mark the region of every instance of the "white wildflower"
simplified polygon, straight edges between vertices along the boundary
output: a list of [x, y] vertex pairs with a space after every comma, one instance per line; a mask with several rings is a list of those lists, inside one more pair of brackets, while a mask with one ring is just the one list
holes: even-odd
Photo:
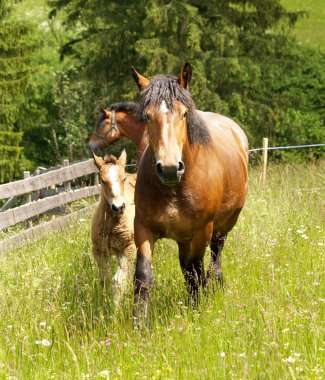
[[293, 363], [297, 360], [296, 359], [290, 356], [287, 358], [283, 358], [282, 361], [284, 362]]
[[45, 347], [49, 347], [51, 344], [51, 342], [50, 341], [46, 339], [41, 339], [43, 340], [36, 340], [35, 343], [37, 345], [41, 345]]
[[102, 371], [97, 374], [102, 377], [108, 377], [110, 372], [111, 371], [105, 370]]

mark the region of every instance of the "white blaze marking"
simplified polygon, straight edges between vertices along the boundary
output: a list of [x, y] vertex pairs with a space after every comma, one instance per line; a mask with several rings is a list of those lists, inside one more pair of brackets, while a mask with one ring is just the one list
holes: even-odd
[[163, 100], [160, 106], [160, 111], [163, 113], [167, 114], [169, 111], [169, 110], [166, 104], [165, 100]]
[[112, 193], [112, 199], [108, 202], [114, 204], [118, 207], [122, 205], [124, 201], [123, 198], [120, 193], [121, 193], [120, 185], [119, 181], [118, 172], [118, 168], [113, 166], [108, 169], [107, 175], [112, 185], [111, 191]]

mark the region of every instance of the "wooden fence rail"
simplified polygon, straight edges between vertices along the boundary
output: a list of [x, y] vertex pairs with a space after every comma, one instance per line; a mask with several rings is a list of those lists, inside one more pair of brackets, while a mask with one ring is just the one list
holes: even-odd
[[69, 181], [82, 176], [91, 174], [97, 171], [97, 169], [92, 159], [91, 159], [65, 167], [56, 170], [50, 171], [40, 175], [17, 181], [1, 185], [0, 186], [0, 200], [11, 197], [25, 194], [54, 185], [58, 183], [68, 182]]
[[[75, 201], [100, 194], [100, 186], [96, 180], [97, 176], [97, 169], [92, 159], [70, 165], [66, 159], [64, 162], [64, 166], [35, 176], [29, 177], [29, 173], [24, 174], [25, 179], [1, 185], [0, 186], [0, 200], [10, 198], [0, 213], [0, 231], [12, 226], [18, 223], [23, 222], [48, 211]], [[60, 229], [82, 213], [92, 210], [96, 206], [91, 206], [49, 222], [44, 223], [28, 229], [0, 241], [0, 253], [29, 241], [37, 240], [43, 236], [49, 234], [50, 231]], [[56, 184], [63, 184], [65, 191], [43, 199], [31, 201], [30, 192], [37, 191], [50, 187]], [[70, 181], [85, 175], [95, 174], [95, 185], [71, 190], [71, 185]], [[23, 205], [15, 208], [11, 208], [14, 204], [17, 196], [24, 195], [27, 202]]]
[[46, 198], [33, 202], [28, 203], [22, 206], [12, 209], [6, 211], [1, 213], [0, 225], [0, 229], [2, 230], [21, 222], [43, 213], [56, 207], [61, 206], [74, 201], [96, 195], [100, 194], [100, 186], [98, 185], [75, 190], [75, 191], [64, 192], [54, 196]]

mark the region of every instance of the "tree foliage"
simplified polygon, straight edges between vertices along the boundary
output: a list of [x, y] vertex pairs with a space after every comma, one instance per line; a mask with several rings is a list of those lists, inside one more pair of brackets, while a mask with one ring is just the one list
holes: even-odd
[[[137, 100], [137, 90], [130, 73], [131, 64], [148, 77], [157, 74], [178, 74], [185, 61], [193, 65], [193, 79], [191, 89], [198, 108], [203, 110], [222, 113], [234, 119], [242, 125], [249, 138], [251, 146], [260, 146], [262, 137], [269, 137], [271, 145], [283, 145], [325, 142], [324, 113], [324, 53], [298, 44], [289, 33], [300, 13], [286, 11], [277, 0], [140, 0], [135, 3], [129, 0], [47, 0], [50, 7], [49, 19], [54, 34], [46, 33], [27, 20], [17, 21], [9, 15], [13, 2], [5, 0], [0, 2], [0, 127], [1, 177], [7, 170], [7, 179], [18, 173], [18, 162], [24, 166], [41, 165], [53, 165], [67, 157], [74, 161], [87, 156], [87, 139], [94, 125], [98, 109], [120, 100]], [[316, 157], [321, 151], [313, 150], [311, 154]], [[54, 51], [59, 40], [60, 52]], [[309, 155], [304, 150], [299, 155]], [[53, 34], [58, 40], [53, 43]], [[58, 63], [59, 54], [62, 61]]]
[[17, 120], [22, 118], [22, 113], [21, 107], [24, 103], [26, 96], [29, 91], [32, 68], [30, 66], [30, 53], [35, 47], [35, 43], [32, 34], [33, 29], [30, 25], [19, 23], [9, 22], [8, 17], [10, 10], [10, 3], [6, 1], [1, 1], [0, 6], [0, 155], [0, 181], [10, 180], [16, 174], [19, 160], [23, 150], [21, 145], [22, 135], [17, 127]]
[[324, 102], [324, 54], [301, 46], [291, 37], [289, 32], [300, 13], [287, 12], [277, 0], [211, 0], [169, 1], [161, 0], [139, 1], [136, 6], [131, 1], [113, 1], [108, 4], [101, 0], [90, 1], [76, 0], [55, 0], [50, 2], [53, 8], [52, 15], [61, 9], [66, 13], [65, 25], [68, 29], [75, 28], [76, 36], [61, 47], [62, 56], [72, 55], [80, 70], [78, 75], [91, 82], [89, 93], [95, 102], [102, 97], [109, 103], [124, 98], [134, 98], [136, 90], [128, 70], [132, 64], [148, 76], [160, 73], [177, 73], [186, 60], [194, 66], [194, 77], [191, 89], [199, 109], [223, 113], [237, 120], [245, 129], [253, 146], [260, 146], [262, 137], [268, 136], [272, 144], [299, 144], [320, 142], [325, 140], [324, 127], [324, 111], [321, 107]]

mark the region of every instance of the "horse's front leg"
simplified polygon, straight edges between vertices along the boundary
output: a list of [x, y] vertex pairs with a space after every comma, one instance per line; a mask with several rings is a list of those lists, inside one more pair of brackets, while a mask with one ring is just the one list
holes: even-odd
[[130, 274], [130, 270], [132, 266], [132, 260], [126, 255], [122, 255], [118, 258], [119, 262], [118, 268], [115, 274], [112, 279], [113, 287], [113, 298], [114, 304], [116, 309], [118, 309], [120, 305], [120, 302], [127, 288], [128, 282], [129, 284]]
[[195, 233], [192, 240], [187, 242], [178, 242], [179, 252], [179, 258], [181, 267], [186, 283], [189, 293], [193, 300], [196, 305], [199, 301], [199, 287], [203, 284], [205, 276], [204, 271], [204, 255], [206, 248], [210, 242], [212, 231], [212, 223], [209, 223], [204, 230], [198, 231]]
[[224, 287], [223, 276], [221, 266], [222, 250], [227, 237], [227, 235], [219, 232], [217, 233], [213, 233], [213, 237], [212, 237], [210, 245], [211, 253], [211, 260], [208, 271], [207, 276], [208, 281], [212, 281], [214, 283], [219, 282], [222, 288]]
[[137, 249], [137, 253], [134, 283], [134, 316], [136, 319], [135, 324], [140, 327], [143, 323], [147, 323], [149, 308], [149, 293], [154, 281], [151, 264], [152, 264], [152, 255], [154, 246], [156, 239], [155, 235], [139, 221], [140, 220], [135, 216], [134, 227], [134, 232], [135, 242]]
[[96, 245], [94, 243], [93, 248], [93, 256], [97, 264], [99, 276], [100, 281], [103, 287], [106, 289], [108, 288], [110, 269], [110, 261], [107, 252], [100, 248]]

